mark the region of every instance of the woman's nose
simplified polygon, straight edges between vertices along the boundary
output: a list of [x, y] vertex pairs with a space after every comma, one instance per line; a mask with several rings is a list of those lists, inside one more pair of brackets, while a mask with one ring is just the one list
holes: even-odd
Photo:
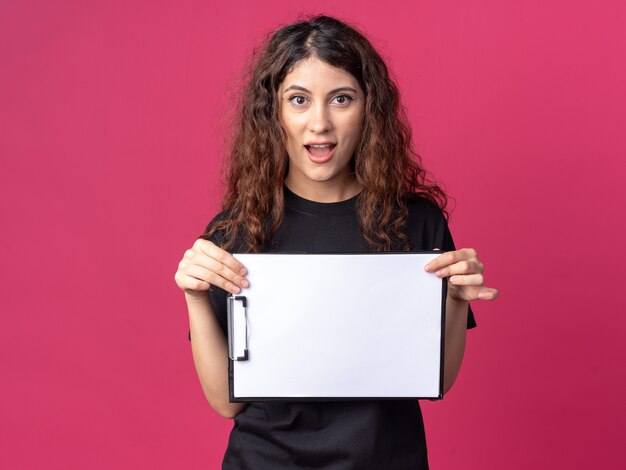
[[313, 132], [319, 133], [327, 131], [332, 128], [332, 124], [329, 111], [325, 105], [326, 104], [321, 103], [311, 107], [308, 125], [310, 131]]

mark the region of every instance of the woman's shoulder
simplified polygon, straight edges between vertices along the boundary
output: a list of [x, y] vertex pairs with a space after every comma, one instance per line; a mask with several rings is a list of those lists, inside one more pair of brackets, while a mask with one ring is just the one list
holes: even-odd
[[447, 220], [443, 211], [436, 201], [425, 195], [417, 194], [406, 195], [405, 201], [407, 209], [407, 215], [405, 229], [405, 234], [409, 239], [411, 244], [412, 250], [431, 250], [435, 248], [444, 249], [448, 247], [447, 238], [448, 229]]
[[223, 222], [225, 222], [232, 218], [233, 214], [233, 209], [222, 209], [208, 222], [207, 228], [211, 228]]
[[430, 219], [434, 221], [439, 221], [446, 218], [443, 211], [434, 199], [432, 199], [423, 194], [417, 193], [407, 193], [404, 197], [404, 201], [407, 207], [409, 219], [415, 218]]
[[232, 216], [232, 210], [223, 209], [214, 216], [209, 222], [200, 237], [213, 242], [218, 246], [222, 244], [225, 231], [225, 224]]

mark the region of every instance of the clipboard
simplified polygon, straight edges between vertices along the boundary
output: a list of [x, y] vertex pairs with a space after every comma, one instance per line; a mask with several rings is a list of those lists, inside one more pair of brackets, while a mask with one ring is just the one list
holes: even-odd
[[443, 392], [445, 312], [447, 281], [425, 271], [423, 266], [443, 252], [423, 252], [344, 254], [233, 254], [247, 267], [250, 286], [227, 299], [229, 362], [229, 402], [273, 401], [303, 401], [416, 398], [442, 399]]

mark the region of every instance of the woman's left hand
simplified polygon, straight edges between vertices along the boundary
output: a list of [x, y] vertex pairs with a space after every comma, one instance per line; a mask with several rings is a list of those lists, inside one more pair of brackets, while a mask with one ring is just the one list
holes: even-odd
[[440, 278], [448, 277], [448, 296], [458, 301], [483, 300], [494, 300], [498, 295], [498, 290], [484, 286], [484, 266], [479, 260], [476, 250], [469, 248], [464, 248], [459, 250], [446, 252], [429, 262], [425, 267], [426, 271], [433, 272]]

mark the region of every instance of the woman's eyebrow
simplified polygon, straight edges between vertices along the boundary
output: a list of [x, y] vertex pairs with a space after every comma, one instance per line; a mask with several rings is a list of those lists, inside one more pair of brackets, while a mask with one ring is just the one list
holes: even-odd
[[[359, 93], [353, 88], [348, 86], [344, 86], [342, 87], [336, 88], [328, 92], [328, 95], [343, 91], [350, 91], [355, 93]], [[301, 86], [297, 85], [292, 85], [283, 92], [286, 93], [291, 90], [296, 90], [306, 92], [310, 94], [311, 94], [311, 92], [305, 88]]]

